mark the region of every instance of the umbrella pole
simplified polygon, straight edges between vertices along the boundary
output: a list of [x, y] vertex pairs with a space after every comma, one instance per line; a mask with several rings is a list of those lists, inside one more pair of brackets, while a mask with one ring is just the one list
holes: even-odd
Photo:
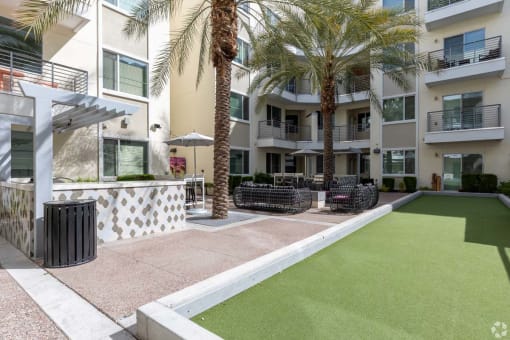
[[193, 179], [194, 193], [194, 199], [193, 206], [195, 209], [196, 205], [196, 194], [197, 196], [196, 187], [196, 146], [194, 143], [194, 175]]

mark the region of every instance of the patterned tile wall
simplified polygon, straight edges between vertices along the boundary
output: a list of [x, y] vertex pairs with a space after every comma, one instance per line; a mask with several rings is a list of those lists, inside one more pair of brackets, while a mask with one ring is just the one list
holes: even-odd
[[34, 200], [33, 191], [24, 190], [12, 187], [0, 186], [0, 235], [22, 251], [27, 256], [32, 257], [34, 249], [33, 239]]
[[181, 184], [171, 186], [163, 186], [97, 189], [53, 190], [53, 200], [96, 199], [98, 243], [102, 243], [148, 235], [160, 232], [165, 232], [185, 228], [185, 189]]

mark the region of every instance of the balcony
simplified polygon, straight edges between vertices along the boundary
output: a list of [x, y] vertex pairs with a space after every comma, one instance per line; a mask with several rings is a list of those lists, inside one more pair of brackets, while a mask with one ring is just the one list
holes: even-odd
[[18, 81], [24, 81], [46, 86], [70, 91], [82, 94], [87, 94], [88, 90], [88, 73], [85, 71], [62, 65], [46, 61], [31, 55], [3, 49], [0, 49], [0, 91], [16, 94], [22, 94]]
[[501, 12], [504, 0], [428, 0], [428, 11], [424, 14], [424, 19], [427, 30], [429, 31], [448, 25], [461, 21], [489, 14]]
[[[312, 91], [312, 88], [310, 79], [303, 79], [290, 82], [282, 92], [278, 91], [274, 91], [271, 95], [287, 101], [289, 103], [312, 104], [320, 104], [320, 93]], [[370, 88], [370, 75], [362, 75], [358, 76], [354, 76], [349, 85], [338, 82], [336, 90], [336, 101], [338, 104], [342, 104], [360, 101], [364, 101], [369, 99], [368, 91]]]
[[[365, 148], [369, 147], [370, 135], [370, 128], [365, 128], [361, 129], [354, 125], [343, 125], [341, 126], [334, 126], [332, 132], [333, 137], [334, 149], [343, 149], [347, 147], [361, 148]], [[324, 134], [323, 129], [318, 129], [318, 140], [323, 146]]]
[[[91, 9], [91, 5], [86, 1], [84, 0], [78, 10], [72, 14], [68, 15], [59, 21], [58, 25], [62, 26], [77, 32], [91, 20], [93, 14]], [[5, 6], [7, 10], [15, 11], [20, 7], [24, 0], [9, 0], [7, 1], [2, 1], [2, 6]]]
[[450, 46], [448, 50], [443, 49], [428, 53], [428, 62], [431, 72], [424, 73], [424, 79], [425, 83], [428, 87], [454, 82], [454, 81], [501, 76], [506, 68], [506, 62], [505, 58], [502, 54], [502, 41], [501, 36], [495, 37], [456, 46]]
[[427, 130], [424, 141], [429, 144], [434, 143], [461, 142], [475, 141], [504, 140], [504, 127], [501, 126], [501, 104], [491, 105], [467, 108], [463, 110], [449, 110], [429, 112], [427, 118]]
[[283, 122], [275, 120], [265, 120], [259, 122], [258, 129], [258, 138], [257, 147], [275, 147], [295, 149], [297, 141], [311, 141], [311, 126], [298, 126], [287, 122]]

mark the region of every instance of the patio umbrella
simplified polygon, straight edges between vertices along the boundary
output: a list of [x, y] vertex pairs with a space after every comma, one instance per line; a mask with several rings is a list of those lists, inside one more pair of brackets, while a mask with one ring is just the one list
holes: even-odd
[[191, 133], [181, 136], [174, 138], [164, 142], [169, 145], [176, 146], [184, 146], [186, 147], [193, 146], [194, 152], [194, 167], [193, 186], [196, 193], [196, 146], [211, 146], [214, 142], [213, 138], [200, 134], [196, 132], [191, 132]]
[[322, 153], [313, 150], [307, 149], [300, 149], [300, 150], [290, 153], [290, 155], [297, 156], [304, 156], [305, 158], [305, 177], [307, 174], [307, 157], [310, 156], [314, 156], [319, 155]]

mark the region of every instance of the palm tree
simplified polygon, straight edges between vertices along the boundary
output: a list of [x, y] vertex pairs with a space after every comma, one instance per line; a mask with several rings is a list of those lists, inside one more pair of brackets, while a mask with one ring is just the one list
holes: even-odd
[[[282, 0], [266, 1], [262, 0], [202, 0], [186, 12], [184, 25], [176, 33], [167, 45], [163, 46], [154, 66], [151, 88], [152, 95], [159, 95], [168, 81], [172, 67], [176, 67], [179, 73], [183, 72], [194, 39], [200, 39], [200, 50], [197, 77], [197, 86], [200, 81], [206, 62], [206, 56], [209, 55], [216, 72], [216, 77], [214, 144], [214, 177], [213, 218], [226, 218], [228, 213], [228, 196], [230, 112], [231, 64], [237, 53], [238, 22], [237, 7], [243, 4], [252, 3], [264, 9], [268, 4], [282, 2]], [[18, 21], [39, 37], [59, 20], [89, 4], [92, 0], [25, 0], [18, 12]], [[128, 35], [139, 37], [145, 35], [150, 24], [169, 19], [173, 15], [181, 15], [183, 0], [141, 0], [131, 13], [132, 17], [123, 29]], [[262, 9], [262, 15], [257, 19], [264, 23], [265, 15]], [[283, 0], [288, 3], [299, 3], [299, 0]]]
[[[278, 11], [281, 15], [281, 19], [274, 28], [258, 35], [252, 32], [252, 52], [251, 67], [259, 73], [251, 84], [251, 91], [259, 90], [265, 95], [274, 91], [282, 91], [288, 83], [297, 79], [310, 79], [312, 90], [320, 93], [320, 109], [323, 119], [324, 145], [324, 182], [329, 184], [333, 177], [334, 156], [333, 152], [332, 119], [336, 109], [336, 93], [340, 84], [349, 86], [357, 77], [352, 76], [361, 68], [386, 71], [387, 75], [401, 87], [407, 88], [406, 74], [415, 71], [417, 66], [421, 66], [419, 58], [402, 47], [402, 43], [413, 43], [417, 41], [419, 32], [419, 23], [414, 13], [404, 13], [393, 10], [374, 9], [375, 0], [368, 0], [355, 3], [350, 0], [330, 0], [327, 7], [310, 1], [299, 10], [280, 5]], [[383, 110], [375, 93], [369, 89], [369, 99], [379, 111]], [[338, 7], [350, 8], [349, 12], [333, 10]]]

